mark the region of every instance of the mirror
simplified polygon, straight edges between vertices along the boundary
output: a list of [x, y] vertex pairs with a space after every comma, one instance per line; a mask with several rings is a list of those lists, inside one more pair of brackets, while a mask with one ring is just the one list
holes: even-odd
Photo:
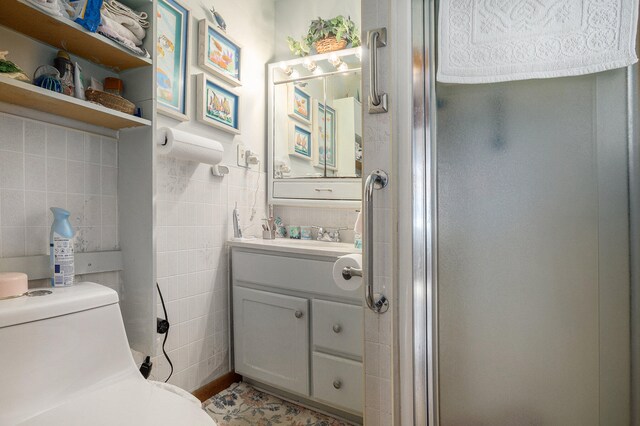
[[303, 59], [281, 63], [272, 68], [273, 86], [271, 104], [273, 133], [272, 138], [273, 179], [298, 179], [359, 178], [362, 173], [362, 133], [361, 78], [359, 49], [351, 49], [338, 56], [337, 53], [311, 56]]

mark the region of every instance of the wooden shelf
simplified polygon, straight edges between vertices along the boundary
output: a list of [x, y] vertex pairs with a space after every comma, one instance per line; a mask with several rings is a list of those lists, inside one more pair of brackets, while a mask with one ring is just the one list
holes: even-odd
[[51, 91], [23, 82], [0, 76], [0, 101], [80, 121], [85, 123], [117, 130], [134, 127], [148, 126], [152, 123], [148, 120], [124, 113], [95, 104]]
[[118, 71], [150, 65], [152, 63], [150, 59], [137, 56], [114, 42], [101, 35], [91, 32], [67, 18], [51, 16], [35, 7], [28, 4], [23, 0], [1, 0], [0, 5], [0, 24], [33, 38], [86, 59], [95, 63], [109, 67]]

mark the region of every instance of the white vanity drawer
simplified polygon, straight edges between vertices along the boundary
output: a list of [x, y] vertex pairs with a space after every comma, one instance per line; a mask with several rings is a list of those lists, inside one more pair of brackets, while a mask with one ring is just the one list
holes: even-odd
[[348, 298], [360, 302], [362, 298], [362, 292], [361, 288], [354, 291], [346, 291], [339, 288], [333, 281], [332, 274], [334, 260], [318, 260], [298, 258], [241, 251], [236, 249], [232, 255], [232, 268], [234, 286], [241, 282], [310, 293], [324, 295]]
[[306, 181], [296, 181], [274, 180], [273, 185], [273, 197], [286, 199], [339, 200], [353, 200], [360, 201], [362, 196], [362, 181], [359, 179], [339, 180], [315, 179], [309, 179]]
[[362, 357], [363, 333], [363, 314], [362, 307], [341, 303], [319, 300], [313, 300], [313, 343], [316, 349], [326, 349], [358, 357]]
[[362, 363], [315, 352], [313, 354], [313, 396], [317, 399], [333, 406], [357, 413], [362, 413], [363, 393], [363, 376]]

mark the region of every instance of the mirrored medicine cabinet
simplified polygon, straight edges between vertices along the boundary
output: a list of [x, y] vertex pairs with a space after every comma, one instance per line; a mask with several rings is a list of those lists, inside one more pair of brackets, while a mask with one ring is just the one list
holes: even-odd
[[362, 132], [361, 79], [360, 48], [354, 48], [326, 54], [309, 56], [289, 61], [274, 63], [268, 66], [269, 81], [268, 106], [268, 143], [270, 163], [269, 172], [269, 203], [284, 205], [310, 205], [358, 207], [361, 199], [362, 151], [363, 147]]

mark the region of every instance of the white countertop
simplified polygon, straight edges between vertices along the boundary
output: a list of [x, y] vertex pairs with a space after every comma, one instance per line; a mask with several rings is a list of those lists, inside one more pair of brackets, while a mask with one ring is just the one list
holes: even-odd
[[240, 239], [235, 238], [228, 241], [229, 247], [235, 247], [246, 248], [279, 252], [337, 257], [355, 253], [359, 253], [362, 251], [355, 248], [353, 243], [346, 243], [326, 242], [314, 240], [302, 240], [283, 238], [277, 238], [274, 240], [267, 240], [259, 238], [251, 239], [244, 238]]

